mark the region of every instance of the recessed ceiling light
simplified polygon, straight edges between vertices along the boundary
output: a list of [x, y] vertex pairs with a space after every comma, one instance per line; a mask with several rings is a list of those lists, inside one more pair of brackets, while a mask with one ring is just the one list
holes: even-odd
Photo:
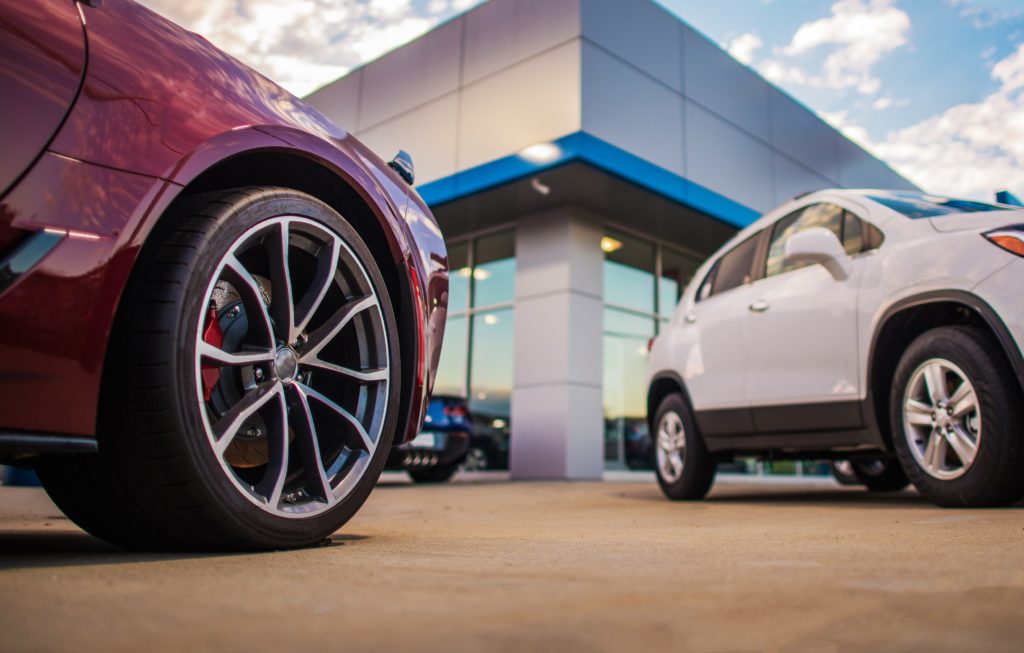
[[561, 149], [553, 143], [548, 142], [544, 143], [540, 143], [529, 146], [520, 151], [519, 155], [528, 161], [539, 164], [549, 163], [557, 159], [562, 153]]
[[612, 253], [622, 248], [622, 242], [610, 237], [606, 236], [601, 239], [601, 249], [606, 253]]

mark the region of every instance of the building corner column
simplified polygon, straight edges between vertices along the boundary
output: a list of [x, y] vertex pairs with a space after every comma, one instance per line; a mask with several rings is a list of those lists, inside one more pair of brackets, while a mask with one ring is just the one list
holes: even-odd
[[516, 224], [517, 269], [516, 274], [515, 356], [510, 449], [510, 472], [512, 479], [600, 479], [603, 471], [602, 344], [602, 223], [580, 211], [564, 208], [525, 217]]

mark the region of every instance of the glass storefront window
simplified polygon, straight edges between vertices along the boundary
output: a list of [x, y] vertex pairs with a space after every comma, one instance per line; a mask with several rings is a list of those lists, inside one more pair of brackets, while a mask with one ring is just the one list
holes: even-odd
[[462, 398], [466, 397], [466, 383], [467, 343], [468, 333], [466, 316], [449, 316], [446, 323], [444, 339], [434, 387], [434, 395], [448, 395]]
[[653, 244], [627, 235], [615, 232], [609, 232], [602, 240], [601, 246], [605, 253], [603, 278], [604, 290], [604, 301], [609, 304], [628, 308], [645, 313], [653, 313], [655, 300], [654, 274], [655, 270], [655, 249]]
[[604, 308], [603, 367], [603, 395], [605, 430], [605, 460], [613, 467], [644, 467], [647, 449], [646, 394], [647, 341], [654, 335], [655, 326], [653, 318], [638, 316], [611, 308]]
[[692, 278], [699, 264], [698, 260], [671, 250], [663, 249], [661, 255], [661, 266], [658, 283], [658, 314], [664, 317], [670, 317], [673, 313], [686, 286]]
[[475, 244], [472, 278], [473, 282], [473, 307], [486, 307], [512, 302], [514, 298], [515, 262], [514, 253], [514, 231], [506, 231], [501, 233], [481, 238]]
[[450, 246], [448, 250], [449, 264], [449, 290], [448, 313], [453, 314], [463, 312], [468, 308], [469, 281], [472, 272], [469, 266], [469, 247], [467, 243], [460, 243]]
[[448, 245], [450, 273], [448, 315], [444, 342], [434, 387], [434, 394], [466, 398], [473, 421], [473, 446], [481, 449], [486, 457], [486, 469], [507, 469], [514, 353], [513, 309], [515, 272], [515, 235], [513, 229], [474, 239]]
[[469, 405], [474, 418], [475, 435], [479, 438], [486, 438], [493, 451], [504, 451], [503, 457], [507, 457], [510, 422], [510, 407], [513, 381], [514, 345], [514, 320], [512, 308], [480, 312], [473, 316], [473, 342], [470, 373], [471, 383]]

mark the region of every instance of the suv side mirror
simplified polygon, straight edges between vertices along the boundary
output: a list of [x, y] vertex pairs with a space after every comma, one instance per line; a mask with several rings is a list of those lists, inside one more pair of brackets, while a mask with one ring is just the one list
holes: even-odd
[[832, 231], [821, 227], [814, 227], [793, 235], [786, 242], [784, 254], [785, 260], [789, 263], [806, 263], [819, 264], [826, 268], [836, 280], [843, 281], [850, 277], [850, 263], [842, 244]]

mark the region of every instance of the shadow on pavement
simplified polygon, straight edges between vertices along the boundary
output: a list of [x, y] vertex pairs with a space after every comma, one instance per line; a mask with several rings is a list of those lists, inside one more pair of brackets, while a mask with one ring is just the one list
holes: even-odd
[[787, 505], [812, 504], [834, 506], [847, 506], [859, 508], [871, 506], [901, 506], [938, 507], [912, 491], [874, 493], [865, 491], [821, 490], [817, 489], [805, 490], [779, 490], [767, 491], [760, 489], [737, 488], [727, 493], [710, 496], [706, 501], [712, 504], [782, 504]]
[[[955, 512], [962, 509], [940, 507], [912, 490], [896, 492], [870, 492], [858, 489], [785, 488], [770, 488], [754, 486], [728, 486], [713, 488], [711, 494], [704, 500], [692, 502], [680, 502], [686, 505], [711, 507], [717, 505], [758, 505], [783, 507], [809, 506], [845, 509], [912, 507], [931, 509], [941, 512]], [[657, 487], [620, 492], [622, 498], [638, 501], [668, 501]], [[1018, 510], [1024, 508], [1024, 500], [1011, 506], [992, 508], [973, 508], [969, 510]]]
[[[290, 551], [275, 551], [263, 552], [255, 551], [231, 553], [213, 552], [180, 552], [134, 551], [111, 545], [84, 532], [25, 530], [0, 532], [0, 570], [93, 565], [106, 565], [150, 563], [184, 560], [239, 557], [237, 556], [287, 555]], [[340, 547], [347, 543], [369, 539], [369, 536], [337, 533], [315, 545], [298, 551], [307, 551], [311, 549]]]

